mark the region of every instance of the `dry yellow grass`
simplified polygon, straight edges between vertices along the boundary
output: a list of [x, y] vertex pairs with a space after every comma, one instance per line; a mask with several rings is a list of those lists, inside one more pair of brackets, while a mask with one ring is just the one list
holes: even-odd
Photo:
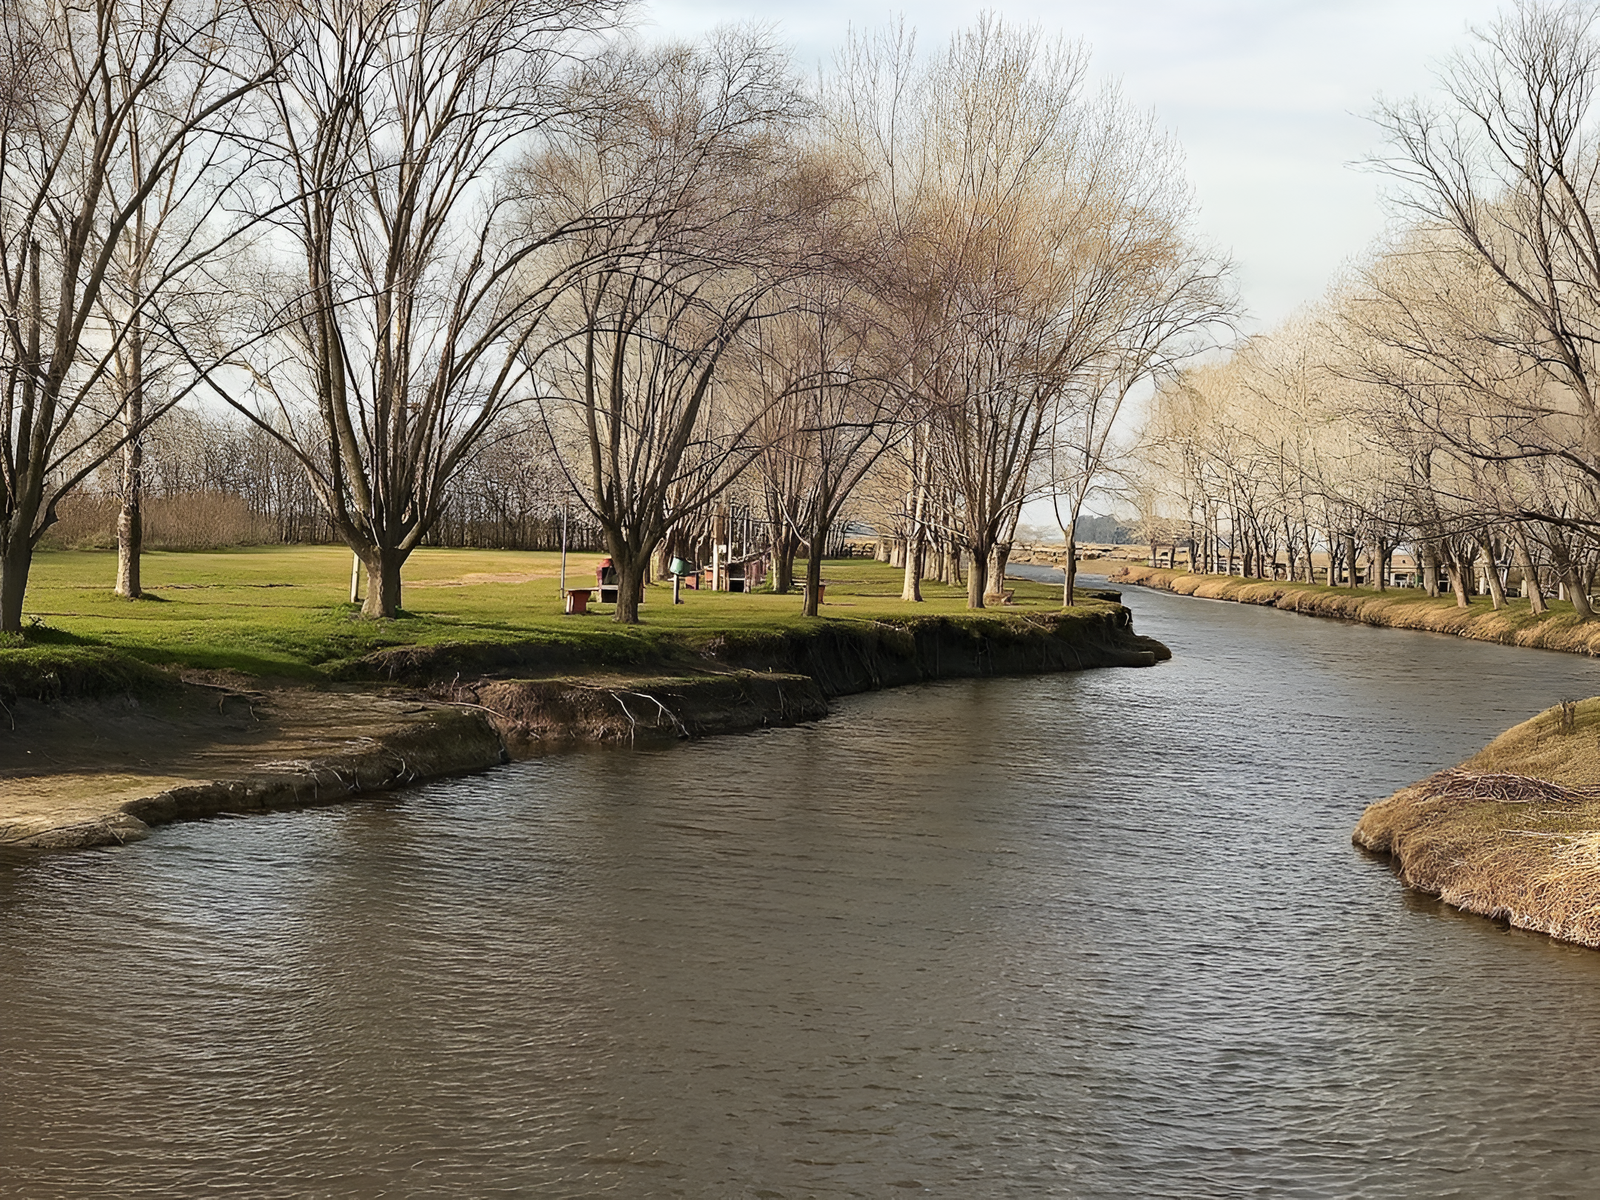
[[1510, 729], [1456, 769], [1440, 772], [1367, 808], [1353, 834], [1356, 844], [1391, 856], [1403, 882], [1460, 908], [1578, 944], [1600, 948], [1600, 697], [1561, 705]]
[[1375, 626], [1429, 631], [1507, 645], [1600, 656], [1600, 622], [1582, 622], [1567, 602], [1552, 602], [1547, 613], [1534, 615], [1527, 601], [1517, 600], [1496, 611], [1484, 597], [1477, 597], [1469, 608], [1459, 608], [1452, 597], [1433, 598], [1411, 588], [1385, 591], [1333, 589], [1320, 585], [1252, 580], [1130, 565], [1112, 574], [1112, 580], [1168, 590], [1178, 594], [1274, 607], [1303, 614], [1355, 621]]

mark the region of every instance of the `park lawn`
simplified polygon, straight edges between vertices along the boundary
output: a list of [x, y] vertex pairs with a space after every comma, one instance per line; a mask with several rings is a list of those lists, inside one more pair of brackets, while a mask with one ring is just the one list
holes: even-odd
[[[800, 595], [742, 594], [684, 591], [685, 604], [672, 606], [670, 583], [651, 585], [638, 627], [619, 626], [609, 619], [610, 607], [580, 618], [562, 613], [559, 553], [441, 549], [415, 551], [404, 572], [403, 617], [390, 621], [364, 620], [348, 601], [351, 554], [340, 546], [276, 546], [204, 552], [152, 552], [144, 555], [143, 578], [149, 598], [130, 602], [112, 594], [116, 556], [110, 551], [43, 550], [36, 555], [25, 610], [28, 642], [110, 647], [150, 663], [243, 671], [254, 675], [314, 679], [372, 651], [403, 645], [540, 640], [580, 647], [598, 663], [643, 657], [671, 642], [692, 644], [724, 633], [812, 628], [815, 622], [800, 616]], [[964, 589], [924, 583], [925, 604], [911, 605], [899, 600], [902, 570], [872, 560], [842, 559], [825, 563], [823, 621], [866, 622], [967, 613]], [[1017, 602], [999, 613], [1060, 612], [1058, 586], [1010, 579]], [[568, 585], [592, 583], [599, 554], [573, 554], [568, 557]]]

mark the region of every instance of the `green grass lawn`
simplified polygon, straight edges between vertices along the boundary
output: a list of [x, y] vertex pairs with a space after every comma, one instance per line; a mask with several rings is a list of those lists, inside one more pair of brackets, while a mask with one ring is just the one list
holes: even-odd
[[[581, 646], [599, 661], [646, 654], [668, 641], [693, 643], [722, 633], [812, 628], [816, 622], [800, 616], [801, 596], [684, 591], [685, 604], [673, 606], [670, 582], [649, 587], [638, 627], [619, 626], [610, 619], [610, 606], [577, 618], [564, 615], [559, 590], [559, 553], [426, 549], [415, 552], [404, 571], [403, 617], [392, 621], [364, 620], [348, 602], [351, 555], [344, 548], [295, 546], [207, 552], [151, 552], [142, 561], [147, 598], [131, 602], [112, 595], [116, 557], [109, 551], [41, 551], [36, 557], [24, 614], [29, 644], [110, 647], [151, 663], [240, 670], [251, 674], [312, 679], [376, 649], [411, 644], [545, 640]], [[902, 572], [885, 564], [857, 559], [825, 562], [823, 621], [877, 621], [966, 612], [964, 590], [927, 582], [922, 605], [899, 600]], [[1012, 579], [1017, 603], [1001, 613], [1060, 611], [1060, 589], [1055, 586]], [[591, 585], [600, 555], [569, 555], [568, 584]]]

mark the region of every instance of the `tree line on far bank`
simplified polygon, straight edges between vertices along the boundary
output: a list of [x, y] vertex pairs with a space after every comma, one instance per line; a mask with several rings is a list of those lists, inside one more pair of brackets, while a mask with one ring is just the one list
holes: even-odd
[[[137, 597], [146, 495], [223, 494], [278, 522], [277, 537], [333, 536], [365, 563], [367, 615], [395, 615], [406, 556], [447, 529], [548, 525], [559, 505], [619, 568], [618, 620], [635, 621], [642, 586], [729, 510], [760, 527], [780, 588], [792, 584], [797, 555], [857, 511], [905, 541], [908, 601], [923, 577], [965, 569], [971, 605], [993, 595], [1025, 501], [1053, 493], [1069, 537], [1129, 393], [1176, 370], [1233, 317], [1224, 262], [1196, 243], [1177, 147], [1112, 88], [1091, 83], [1086, 49], [986, 18], [927, 56], [903, 28], [854, 37], [816, 83], [804, 83], [768, 35], [730, 28], [694, 44], [646, 42], [628, 32], [618, 0], [173, 0], [165, 2], [16, 0], [0, 16], [0, 628], [18, 631], [34, 549], [80, 496], [115, 496], [121, 593]], [[814, 613], [819, 555], [809, 555], [808, 611]]]
[[[1429, 594], [1452, 591], [1462, 607], [1481, 586], [1499, 608], [1514, 570], [1536, 613], [1559, 591], [1588, 619], [1600, 560], [1600, 186], [1597, 152], [1600, 40], [1595, 5], [1524, 2], [1484, 30], [1444, 69], [1438, 98], [1386, 105], [1379, 111], [1389, 148], [1374, 164], [1391, 178], [1404, 220], [1385, 247], [1331, 290], [1325, 301], [1244, 345], [1226, 361], [1188, 368], [1159, 389], [1143, 430], [1135, 490], [1150, 539], [1187, 542], [1200, 569], [1354, 584], [1362, 560], [1381, 589], [1394, 551], [1411, 548]], [[1312, 554], [1329, 556], [1320, 579]]]

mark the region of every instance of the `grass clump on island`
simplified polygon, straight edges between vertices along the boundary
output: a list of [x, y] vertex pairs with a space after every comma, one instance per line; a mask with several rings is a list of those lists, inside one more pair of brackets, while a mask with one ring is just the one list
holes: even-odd
[[1459, 908], [1582, 945], [1600, 948], [1600, 697], [1561, 704], [1507, 731], [1457, 768], [1439, 772], [1367, 808], [1353, 834], [1357, 845], [1391, 856], [1403, 882]]
[[[825, 567], [826, 599], [820, 619], [801, 617], [799, 594], [684, 592], [685, 604], [673, 606], [670, 583], [650, 585], [639, 626], [616, 625], [608, 607], [581, 617], [562, 613], [559, 553], [441, 549], [415, 551], [404, 572], [404, 616], [387, 622], [365, 619], [348, 603], [351, 555], [342, 547], [289, 546], [198, 552], [152, 552], [143, 557], [148, 598], [130, 602], [111, 593], [116, 557], [109, 551], [40, 551], [30, 580], [23, 647], [0, 648], [0, 679], [31, 661], [31, 670], [49, 670], [51, 660], [100, 655], [110, 661], [198, 668], [309, 682], [336, 676], [367, 655], [394, 647], [539, 641], [596, 666], [646, 663], [719, 637], [813, 631], [819, 622], [879, 624], [934, 616], [1000, 619], [1061, 613], [1060, 586], [1011, 579], [1016, 604], [969, 615], [963, 589], [925, 582], [923, 604], [901, 602], [902, 570], [869, 559], [829, 560]], [[592, 586], [598, 554], [570, 554], [568, 586]], [[1108, 605], [1089, 599], [1080, 611], [1098, 616]]]
[[1238, 576], [1211, 575], [1129, 564], [1111, 576], [1115, 582], [1138, 584], [1202, 598], [1272, 606], [1283, 610], [1385, 627], [1437, 632], [1500, 644], [1600, 656], [1600, 621], [1583, 621], [1568, 601], [1548, 600], [1549, 611], [1535, 615], [1528, 599], [1510, 599], [1497, 611], [1488, 596], [1474, 596], [1464, 609], [1450, 593], [1434, 598], [1419, 589], [1338, 588], [1301, 582], [1256, 580]]

